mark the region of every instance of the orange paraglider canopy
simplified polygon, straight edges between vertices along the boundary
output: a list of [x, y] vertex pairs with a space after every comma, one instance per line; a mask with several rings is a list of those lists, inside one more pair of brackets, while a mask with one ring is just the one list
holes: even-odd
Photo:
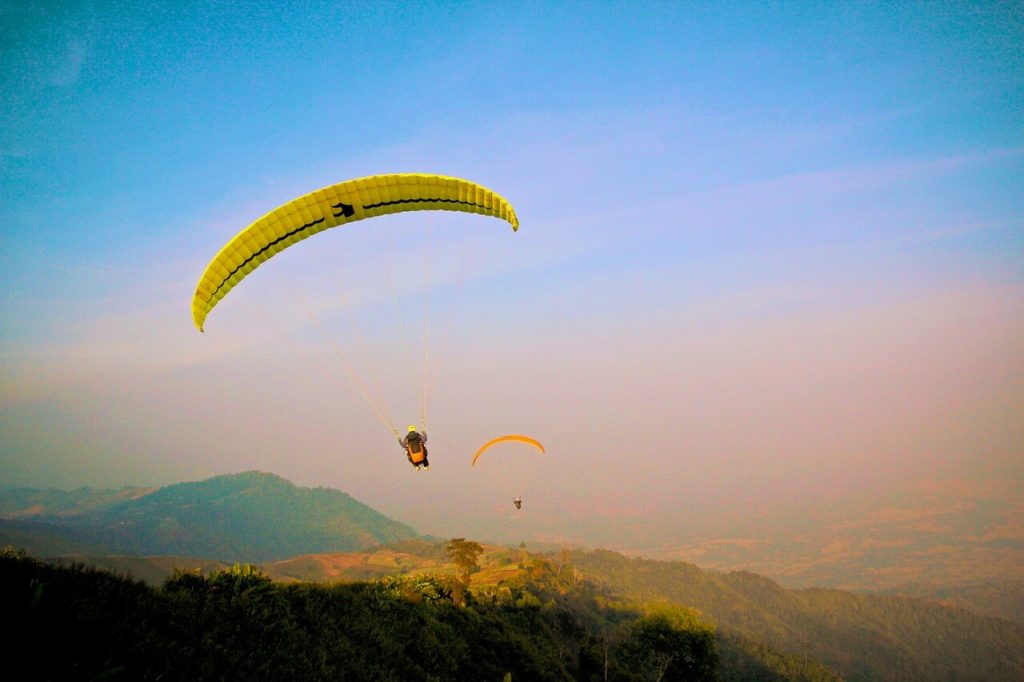
[[526, 443], [536, 448], [543, 453], [545, 452], [543, 445], [538, 441], [530, 437], [522, 435], [511, 434], [495, 438], [489, 441], [479, 448], [472, 458], [471, 465], [475, 465], [478, 458], [485, 452], [493, 446], [499, 443], [511, 441]]

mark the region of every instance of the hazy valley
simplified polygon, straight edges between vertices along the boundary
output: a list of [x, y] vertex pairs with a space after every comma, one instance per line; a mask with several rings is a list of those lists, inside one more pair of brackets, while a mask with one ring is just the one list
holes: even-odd
[[[642, 613], [656, 603], [690, 609], [698, 621], [714, 628], [721, 675], [741, 680], [751, 664], [783, 679], [929, 679], [949, 673], [968, 679], [992, 679], [1024, 671], [1024, 620], [1020, 582], [993, 582], [957, 587], [918, 586], [916, 594], [888, 595], [815, 588], [793, 589], [747, 571], [719, 571], [688, 562], [633, 558], [616, 552], [565, 547], [484, 545], [466, 585], [483, 600], [525, 591], [538, 595], [557, 593], [570, 613], [585, 592], [589, 610], [618, 606]], [[60, 566], [95, 566], [140, 579], [157, 589], [180, 572], [209, 576], [250, 561], [278, 585], [328, 585], [397, 580], [413, 585], [436, 580], [458, 581], [459, 570], [440, 539], [423, 537], [335, 490], [299, 488], [273, 475], [252, 472], [152, 490], [98, 491], [6, 491], [0, 498], [0, 542]]]

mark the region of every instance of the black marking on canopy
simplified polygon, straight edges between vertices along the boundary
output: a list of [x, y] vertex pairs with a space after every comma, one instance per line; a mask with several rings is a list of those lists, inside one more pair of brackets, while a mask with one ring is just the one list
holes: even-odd
[[[235, 268], [225, 277], [206, 300], [210, 302], [229, 279], [251, 261], [258, 257], [277, 244], [315, 225], [323, 222], [326, 218], [322, 217], [295, 229], [270, 242], [259, 250], [247, 258]], [[414, 203], [439, 203], [456, 204], [473, 208], [478, 208], [493, 212], [495, 209], [482, 204], [455, 199], [429, 198], [397, 199], [396, 200], [364, 205], [363, 209], [368, 210], [387, 206]], [[340, 209], [340, 213], [333, 213], [334, 217], [349, 217], [356, 213], [352, 205], [340, 202], [330, 207]]]
[[479, 208], [490, 211], [494, 209], [481, 204], [455, 199], [429, 198], [414, 198], [412, 199], [401, 199], [371, 204], [364, 205], [364, 210], [368, 210], [387, 206], [412, 203], [440, 203], [457, 204], [469, 207]]
[[229, 273], [221, 282], [207, 299], [209, 303], [229, 279], [252, 260], [258, 257], [277, 244], [317, 224], [324, 222], [325, 218], [321, 217], [293, 230], [270, 242], [247, 258]]

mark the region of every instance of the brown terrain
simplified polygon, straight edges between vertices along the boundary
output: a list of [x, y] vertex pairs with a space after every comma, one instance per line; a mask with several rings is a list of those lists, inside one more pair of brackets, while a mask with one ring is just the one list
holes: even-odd
[[636, 554], [659, 559], [688, 561], [713, 570], [745, 570], [765, 575], [791, 587], [823, 586], [857, 590], [893, 590], [906, 586], [961, 587], [982, 583], [1024, 580], [1024, 494], [1014, 481], [946, 481], [925, 481], [854, 502], [841, 502], [831, 507], [808, 509], [805, 516], [788, 512], [735, 520], [736, 533], [720, 527], [686, 542]]

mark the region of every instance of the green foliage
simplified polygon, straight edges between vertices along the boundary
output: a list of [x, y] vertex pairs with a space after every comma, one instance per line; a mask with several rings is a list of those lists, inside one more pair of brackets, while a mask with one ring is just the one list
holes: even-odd
[[479, 556], [483, 551], [483, 547], [479, 543], [472, 541], [468, 541], [464, 538], [452, 538], [446, 546], [447, 552], [455, 564], [464, 583], [469, 585], [470, 575], [478, 565], [477, 561]]
[[787, 654], [776, 650], [762, 643], [726, 635], [719, 638], [721, 657], [722, 682], [780, 682], [787, 680], [802, 682], [837, 682], [842, 679], [819, 662], [809, 657], [804, 653], [799, 655]]
[[[79, 565], [51, 566], [9, 550], [0, 556], [0, 581], [3, 603], [12, 605], [9, 617], [20, 626], [7, 664], [15, 679], [68, 679], [431, 680], [500, 680], [511, 674], [513, 680], [606, 679], [644, 680], [642, 665], [664, 651], [673, 658], [664, 679], [677, 679], [682, 669], [693, 679], [712, 679], [716, 661], [712, 630], [686, 609], [660, 607], [648, 614], [616, 604], [591, 584], [572, 585], [557, 568], [542, 560], [531, 565], [537, 580], [524, 575], [491, 591], [474, 595], [452, 576], [398, 576], [367, 583], [326, 585], [274, 583], [251, 565], [241, 564], [208, 573], [178, 571], [159, 588]], [[46, 656], [33, 657], [37, 642], [47, 642]]]
[[153, 677], [147, 658], [154, 642], [146, 634], [148, 616], [155, 611], [156, 595], [144, 584], [105, 572], [88, 569], [78, 564], [55, 566], [43, 564], [18, 553], [6, 550], [0, 556], [0, 599], [8, 625], [5, 643], [5, 676], [11, 679], [90, 679], [102, 676], [115, 677], [129, 668], [139, 672], [139, 677]]
[[717, 656], [713, 629], [704, 627], [692, 628], [679, 625], [678, 619], [664, 613], [654, 613], [640, 618], [633, 624], [628, 638], [621, 647], [623, 663], [640, 679], [663, 680], [714, 680], [716, 676]]
[[[764, 577], [745, 572], [723, 574], [701, 570], [692, 564], [633, 559], [608, 551], [572, 552], [572, 562], [587, 575], [634, 601], [664, 600], [692, 607], [718, 627], [723, 676], [729, 679], [832, 679], [840, 675], [849, 680], [1024, 679], [1024, 627], [1008, 621], [985, 617], [917, 599], [858, 594], [836, 590], [788, 590]], [[752, 674], [748, 677], [731, 675], [732, 666], [741, 666]]]
[[0, 554], [0, 600], [13, 627], [6, 664], [12, 679], [349, 679], [359, 680], [502, 679], [509, 671], [515, 680], [799, 680], [823, 682], [838, 680], [1024, 679], [1024, 626], [914, 599], [871, 596], [831, 590], [787, 590], [765, 578], [747, 573], [716, 574], [683, 564], [632, 559], [607, 552], [520, 556], [523, 569], [499, 568], [503, 554], [494, 552], [470, 585], [443, 567], [435, 574], [408, 573], [360, 583], [329, 585], [276, 583], [251, 564], [238, 564], [207, 572], [179, 570], [159, 588], [79, 564], [47, 565], [9, 548]]

